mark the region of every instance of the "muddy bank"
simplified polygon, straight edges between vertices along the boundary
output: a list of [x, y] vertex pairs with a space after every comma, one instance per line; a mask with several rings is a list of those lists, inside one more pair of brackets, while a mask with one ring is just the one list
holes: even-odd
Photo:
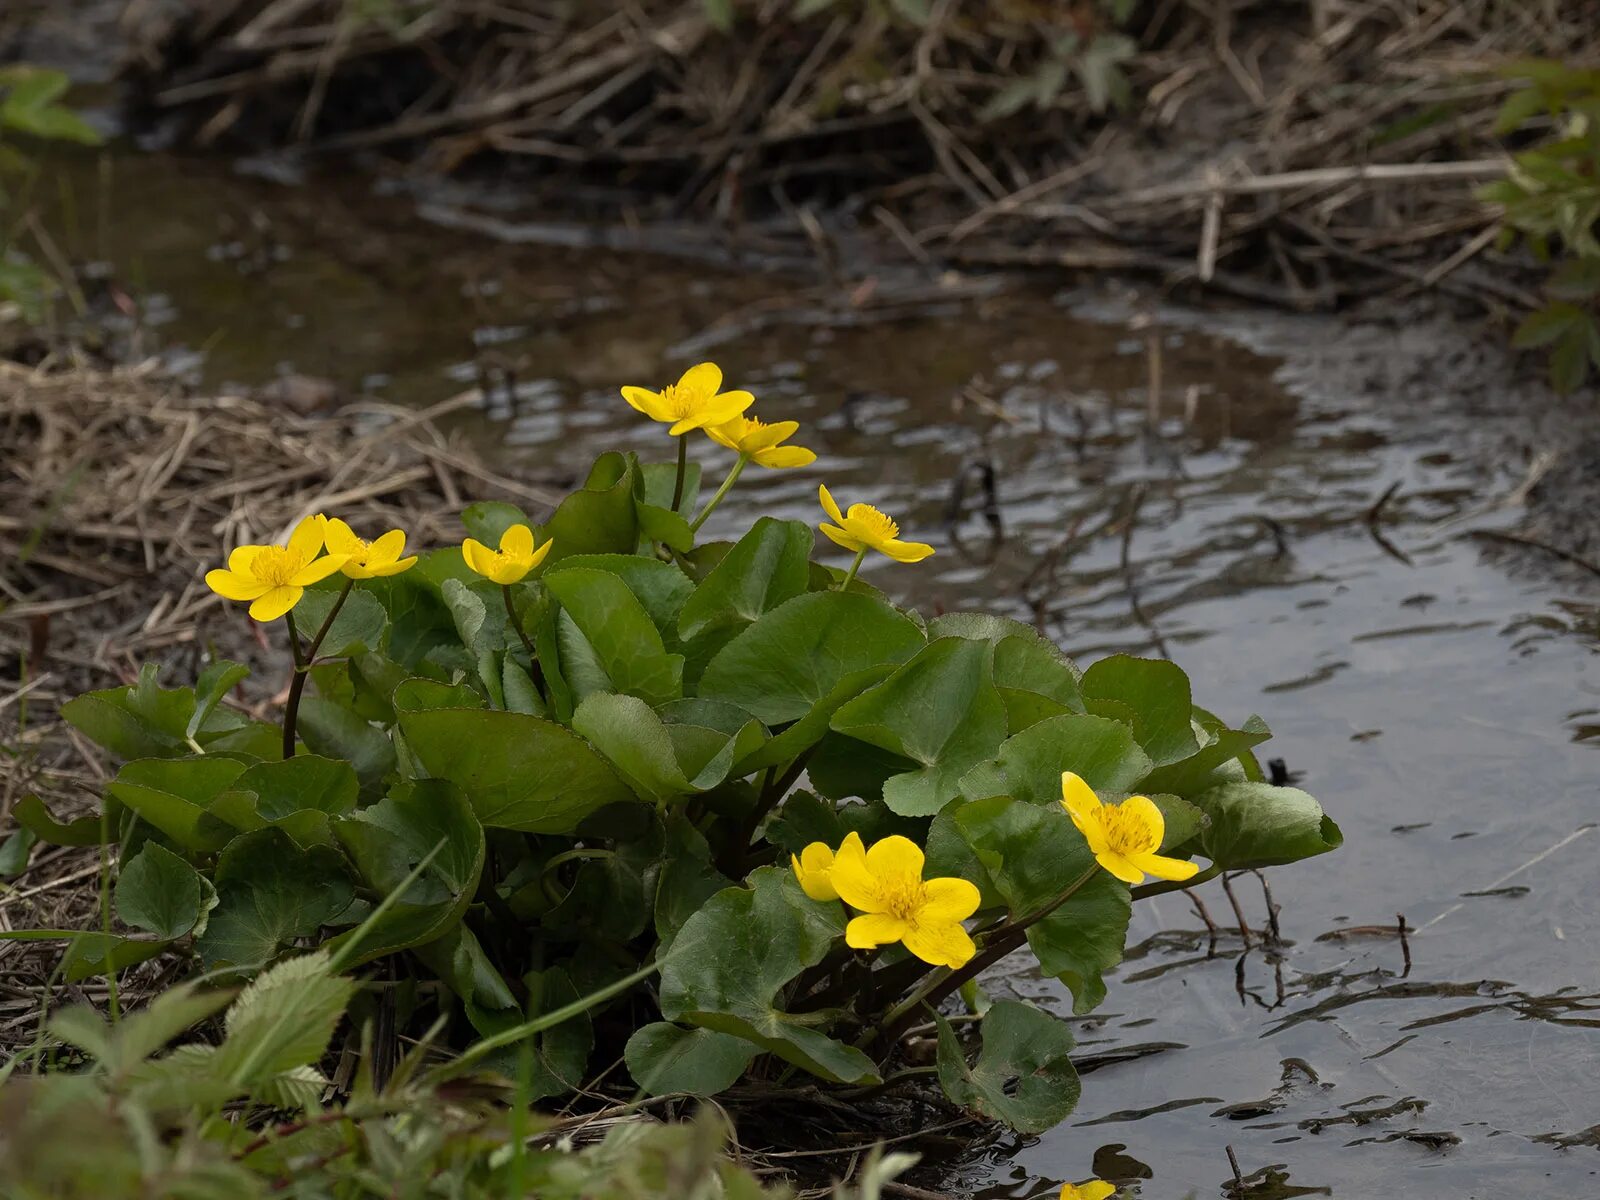
[[1120, 23], [1112, 5], [922, 4], [827, 6], [801, 20], [785, 4], [743, 8], [685, 0], [555, 7], [526, 0], [492, 6], [441, 0], [362, 20], [334, 1], [194, 0], [184, 5], [130, 5], [122, 27], [131, 44], [127, 74], [141, 123], [182, 146], [298, 155], [494, 181], [511, 207], [616, 222], [691, 220], [729, 246], [751, 236], [821, 258], [828, 271], [852, 274], [851, 240], [921, 266], [1023, 266], [1137, 273], [1297, 309], [1330, 308], [1420, 285], [1496, 310], [1530, 308], [1534, 290], [1520, 264], [1487, 245], [1492, 216], [1472, 197], [1473, 186], [1505, 172], [1492, 116], [1514, 85], [1497, 71], [1516, 58], [1586, 54], [1600, 8], [1593, 2], [1529, 9], [1482, 0], [1333, 8], [1319, 3], [1134, 4]]

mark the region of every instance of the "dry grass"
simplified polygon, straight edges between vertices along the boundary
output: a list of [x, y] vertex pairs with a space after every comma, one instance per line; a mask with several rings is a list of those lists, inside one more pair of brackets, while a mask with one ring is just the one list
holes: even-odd
[[821, 236], [813, 208], [879, 233], [883, 247], [927, 265], [1029, 265], [1139, 271], [1302, 308], [1329, 307], [1377, 290], [1439, 288], [1494, 306], [1526, 307], [1532, 296], [1486, 264], [1495, 218], [1471, 197], [1474, 183], [1502, 174], [1505, 155], [1489, 129], [1509, 86], [1496, 72], [1523, 56], [1592, 57], [1600, 3], [1517, 0], [1162, 0], [1139, 5], [1129, 31], [1140, 49], [1123, 65], [1137, 106], [1125, 116], [1098, 117], [1073, 72], [1049, 102], [991, 121], [983, 108], [1015, 81], [1034, 77], [1065, 31], [1093, 32], [1092, 5], [936, 0], [925, 28], [887, 16], [889, 6], [842, 2], [799, 24], [786, 3], [748, 3], [733, 35], [709, 27], [701, 0], [559, 3], [548, 0], [439, 0], [390, 6], [398, 21], [353, 21], [345, 0], [202, 0], [185, 8], [134, 2], [126, 20], [138, 47], [130, 71], [155, 114], [175, 118], [193, 144], [298, 147], [316, 155], [378, 150], [445, 174], [480, 167], [517, 173], [536, 203], [570, 203], [575, 194], [620, 217], [692, 215], [735, 239], [742, 222], [813, 246]]

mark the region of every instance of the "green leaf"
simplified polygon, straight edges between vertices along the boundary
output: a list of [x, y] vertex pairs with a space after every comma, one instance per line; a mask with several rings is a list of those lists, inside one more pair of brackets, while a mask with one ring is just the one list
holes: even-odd
[[112, 975], [151, 959], [167, 950], [171, 943], [165, 940], [147, 940], [95, 932], [77, 935], [69, 944], [61, 962], [62, 977], [69, 983], [80, 982], [89, 978]]
[[813, 534], [805, 523], [763, 517], [737, 542], [703, 580], [684, 604], [678, 623], [680, 636], [686, 640], [712, 629], [741, 629], [786, 601], [807, 592]]
[[1121, 961], [1131, 909], [1129, 888], [1097, 865], [1084, 840], [1060, 805], [1040, 806], [1000, 796], [954, 806], [936, 818], [928, 836], [929, 873], [961, 875], [978, 883], [985, 896], [985, 907], [1002, 903], [1014, 920], [1031, 915], [1052, 903], [1065, 889], [1087, 875], [1087, 880], [1058, 908], [1029, 928], [1026, 934], [1043, 971], [1062, 980], [1074, 993], [1074, 1012], [1088, 1013], [1105, 998], [1104, 972]]
[[569, 833], [583, 818], [608, 804], [634, 800], [632, 791], [583, 739], [554, 722], [520, 713], [457, 709], [402, 711], [397, 718], [411, 751], [431, 776], [452, 782], [463, 791], [482, 825], [538, 833]]
[[849, 675], [903, 662], [924, 646], [924, 635], [915, 622], [876, 597], [855, 593], [819, 592], [794, 597], [759, 618], [724, 647], [708, 665], [700, 683], [700, 695], [735, 703], [769, 726], [805, 719]]
[[832, 1082], [874, 1083], [879, 1080], [873, 1063], [859, 1050], [828, 1037], [810, 1019], [789, 1014], [777, 1007], [778, 992], [804, 969], [819, 962], [840, 938], [845, 920], [837, 905], [818, 904], [805, 896], [789, 870], [763, 866], [751, 875], [749, 888], [730, 888], [716, 894], [684, 925], [661, 969], [660, 1005], [664, 1018], [743, 1038]]
[[1137, 784], [1139, 788], [1149, 792], [1188, 796], [1224, 781], [1220, 776], [1223, 769], [1245, 756], [1253, 747], [1271, 738], [1270, 730], [1259, 717], [1250, 716], [1237, 731], [1220, 727], [1210, 730], [1209, 740], [1189, 757], [1155, 769]]
[[532, 528], [534, 524], [520, 507], [506, 502], [494, 501], [479, 501], [468, 505], [462, 512], [461, 520], [468, 536], [493, 549], [498, 548], [501, 538], [508, 529], [516, 525], [526, 525]]
[[[653, 706], [682, 696], [683, 655], [666, 653], [661, 633], [642, 604], [622, 578], [610, 572], [586, 567], [572, 567], [550, 572], [544, 584], [562, 605], [561, 654], [563, 672], [574, 690], [575, 701], [597, 691], [614, 691], [635, 695]], [[581, 641], [574, 640], [571, 633], [581, 634]], [[587, 665], [589, 670], [580, 672], [579, 665]]]
[[125, 764], [116, 778], [108, 784], [106, 792], [183, 848], [193, 852], [207, 852], [221, 849], [233, 832], [206, 812], [210, 802], [245, 771], [244, 765], [229, 758], [193, 757], [185, 759], [140, 759]]
[[1224, 870], [1235, 870], [1284, 864], [1331, 851], [1343, 844], [1343, 833], [1312, 796], [1298, 789], [1257, 782], [1236, 782], [1222, 785], [1191, 798], [1194, 804], [1209, 818], [1209, 826], [1201, 832], [1200, 843], [1204, 853]]
[[[534, 1101], [571, 1092], [581, 1086], [594, 1043], [593, 1023], [589, 1013], [585, 1012], [531, 1035], [532, 1069], [525, 1084], [528, 1099]], [[579, 1000], [580, 994], [566, 969], [555, 967], [540, 971], [531, 971], [524, 978], [529, 997], [525, 1019], [533, 1019], [558, 1010]], [[514, 1055], [503, 1052], [508, 1059]]]
[[609, 451], [597, 459], [583, 488], [569, 495], [557, 508], [547, 524], [539, 530], [540, 540], [554, 539], [546, 563], [553, 563], [570, 556], [586, 554], [633, 554], [639, 537], [634, 498], [637, 464], [631, 456]]
[[703, 1028], [686, 1028], [667, 1022], [655, 1022], [637, 1029], [626, 1044], [624, 1056], [630, 1075], [646, 1095], [684, 1093], [701, 1096], [713, 1096], [736, 1083], [761, 1049], [743, 1038]]
[[353, 811], [358, 801], [359, 783], [354, 769], [345, 761], [313, 755], [300, 755], [290, 760], [254, 764], [232, 781], [229, 791], [253, 793], [256, 798], [256, 812], [267, 821], [274, 821], [303, 810], [312, 810], [332, 815], [340, 815]]
[[735, 884], [713, 866], [712, 855], [704, 834], [681, 813], [671, 813], [666, 822], [665, 845], [653, 903], [654, 924], [659, 944], [658, 953], [664, 954], [684, 924], [711, 896]]
[[1125, 706], [1133, 713], [1135, 738], [1157, 765], [1176, 762], [1194, 753], [1198, 747], [1192, 728], [1193, 707], [1188, 677], [1178, 666], [1165, 660], [1140, 659], [1125, 655], [1115, 655], [1091, 664], [1081, 680], [1082, 693], [1091, 712], [1096, 711], [1096, 701], [1108, 701]]
[[117, 915], [126, 924], [168, 940], [180, 938], [193, 930], [216, 898], [210, 884], [184, 860], [155, 842], [147, 841], [139, 852], [122, 865], [114, 893]]
[[348, 907], [355, 892], [342, 855], [325, 847], [300, 848], [281, 830], [270, 828], [234, 837], [220, 855], [213, 879], [219, 898], [205, 931], [195, 944], [207, 966], [228, 965], [251, 968], [271, 960], [293, 939], [313, 936]]
[[78, 730], [122, 759], [175, 756], [191, 752], [184, 735], [196, 703], [192, 689], [164, 689], [157, 686], [155, 665], [147, 664], [141, 671], [139, 683], [131, 687], [121, 687], [85, 693], [61, 705], [61, 715]]
[[517, 1011], [517, 1000], [499, 971], [489, 959], [472, 930], [464, 923], [457, 923], [439, 938], [415, 947], [414, 954], [467, 1004], [469, 1013], [475, 1016], [507, 1010]]
[[583, 555], [563, 560], [561, 571], [577, 568], [586, 568], [618, 576], [651, 619], [666, 645], [675, 647], [680, 612], [694, 589], [694, 583], [677, 564], [637, 555]]
[[1045, 719], [1006, 739], [995, 760], [975, 766], [961, 781], [961, 792], [970, 799], [1006, 794], [1031, 804], [1057, 805], [1061, 797], [1060, 775], [1067, 770], [1078, 774], [1099, 793], [1123, 793], [1152, 772], [1151, 760], [1134, 740], [1133, 731], [1128, 725], [1099, 716], [1071, 714]]
[[302, 699], [297, 729], [299, 736], [310, 750], [319, 755], [348, 762], [355, 770], [364, 792], [375, 791], [396, 766], [394, 747], [386, 733], [347, 707], [318, 696], [307, 696]]
[[399, 890], [420, 862], [429, 858], [428, 865], [376, 922], [333, 939], [329, 949], [341, 948], [350, 940], [359, 940], [359, 950], [341, 950], [349, 967], [439, 938], [461, 920], [477, 891], [487, 855], [484, 832], [460, 790], [443, 780], [420, 780], [398, 784], [386, 798], [339, 821], [334, 829], [365, 884], [383, 899]]
[[17, 830], [0, 842], [0, 880], [15, 878], [27, 868], [31, 851], [39, 839], [37, 834], [26, 826]]
[[953, 637], [936, 639], [895, 671], [887, 680], [842, 706], [830, 722], [834, 730], [919, 764], [919, 769], [892, 777], [883, 786], [883, 799], [894, 812], [908, 816], [931, 816], [959, 793], [961, 777], [972, 767], [996, 754], [1007, 732], [1005, 707], [993, 683], [992, 652], [987, 643]]
[[1069, 1026], [1030, 1004], [1002, 999], [991, 1006], [981, 1022], [981, 1046], [975, 1062], [969, 1066], [950, 1023], [938, 1015], [938, 1076], [943, 1090], [952, 1101], [1025, 1134], [1040, 1134], [1062, 1122], [1076, 1107], [1082, 1088], [1069, 1054], [1074, 1044]]
[[1586, 320], [1586, 314], [1577, 305], [1566, 302], [1556, 302], [1528, 316], [1513, 334], [1512, 345], [1519, 349], [1531, 349], [1553, 343]]
[[573, 718], [573, 729], [599, 749], [642, 797], [662, 803], [697, 790], [680, 769], [666, 726], [648, 704], [636, 697], [609, 693], [594, 693], [581, 702]]
[[[358, 651], [379, 649], [388, 623], [388, 613], [376, 597], [363, 588], [352, 588], [318, 650], [319, 657], [342, 657]], [[295, 610], [297, 626], [308, 639], [318, 631], [337, 600], [345, 580], [337, 575], [329, 580], [306, 590]]]
[[328, 952], [321, 951], [284, 961], [266, 970], [242, 991], [225, 1016], [225, 1037], [213, 1063], [215, 1073], [244, 1090], [254, 1083], [318, 1062], [326, 1052], [334, 1032], [357, 985], [355, 980], [330, 974]]
[[194, 739], [222, 699], [240, 682], [250, 675], [249, 667], [226, 660], [217, 660], [208, 665], [200, 674], [195, 687], [196, 702], [194, 710], [185, 727], [185, 738]]
[[114, 810], [109, 819], [103, 819], [100, 814], [85, 815], [64, 823], [57, 820], [38, 796], [30, 793], [18, 800], [12, 810], [12, 815], [18, 825], [41, 841], [55, 846], [83, 846], [100, 845], [109, 838], [116, 839], [121, 818], [121, 807], [114, 798], [107, 797], [105, 804], [112, 806]]

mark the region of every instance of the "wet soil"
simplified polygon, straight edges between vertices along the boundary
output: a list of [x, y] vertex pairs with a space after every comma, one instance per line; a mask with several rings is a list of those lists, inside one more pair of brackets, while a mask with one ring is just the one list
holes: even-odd
[[[102, 169], [85, 159], [58, 164], [79, 211], [75, 251], [104, 261], [105, 292], [139, 298], [121, 331], [209, 384], [276, 385], [311, 405], [362, 392], [419, 405], [478, 388], [458, 426], [513, 475], [577, 474], [602, 447], [667, 452], [616, 396], [619, 382], [663, 382], [707, 355], [759, 396], [758, 413], [799, 419], [820, 459], [813, 470], [748, 475], [708, 531], [716, 537], [757, 511], [812, 520], [819, 477], [842, 499], [878, 503], [939, 554], [918, 568], [874, 567], [871, 581], [929, 612], [981, 606], [1034, 622], [1084, 662], [1114, 651], [1169, 655], [1195, 678], [1197, 700], [1234, 723], [1258, 711], [1277, 733], [1266, 747], [1343, 825], [1343, 851], [1269, 873], [1278, 937], [1258, 878], [1234, 881], [1239, 913], [1216, 882], [1200, 891], [1214, 928], [1178, 896], [1143, 904], [1104, 1008], [1077, 1024], [1086, 1079], [1079, 1111], [1057, 1131], [949, 1163], [948, 1192], [993, 1197], [1052, 1197], [1060, 1181], [1101, 1174], [1138, 1196], [1581, 1197], [1600, 1194], [1600, 1112], [1589, 1091], [1600, 1052], [1600, 919], [1594, 779], [1600, 742], [1600, 579], [1541, 552], [1469, 535], [1517, 529], [1582, 550], [1593, 529], [1592, 419], [1526, 381], [1496, 348], [1498, 333], [1416, 311], [1345, 320], [1172, 309], [1141, 293], [883, 277], [890, 306], [801, 279], [633, 253], [552, 246], [547, 232], [503, 222], [494, 241], [448, 199], [425, 211], [338, 185], [285, 186], [254, 172], [155, 156], [115, 156], [104, 219], [86, 220]], [[1020, 969], [991, 979], [992, 990], [1066, 1006], [1059, 987]]]

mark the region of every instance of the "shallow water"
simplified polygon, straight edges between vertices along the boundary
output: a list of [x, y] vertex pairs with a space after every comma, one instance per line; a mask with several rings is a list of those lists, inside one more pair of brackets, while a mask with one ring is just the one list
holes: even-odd
[[[179, 159], [117, 156], [103, 220], [89, 201], [53, 215], [71, 249], [106, 259], [113, 289], [142, 297], [147, 344], [188, 346], [207, 381], [259, 384], [286, 370], [331, 378], [346, 389], [422, 405], [487, 381], [489, 399], [453, 420], [512, 472], [572, 477], [602, 448], [623, 444], [664, 459], [668, 448], [616, 398], [619, 382], [661, 383], [705, 355], [759, 395], [758, 413], [798, 418], [821, 458], [812, 471], [750, 474], [708, 529], [716, 537], [755, 510], [812, 520], [819, 477], [844, 501], [871, 500], [940, 552], [920, 568], [871, 567], [872, 582], [929, 611], [984, 605], [1033, 621], [1084, 661], [1115, 651], [1170, 655], [1197, 681], [1196, 700], [1234, 722], [1258, 711], [1276, 731], [1264, 755], [1282, 758], [1345, 829], [1342, 852], [1269, 873], [1283, 941], [1263, 945], [1267, 908], [1254, 876], [1234, 887], [1254, 935], [1245, 949], [1230, 902], [1216, 882], [1202, 890], [1216, 933], [1178, 896], [1143, 904], [1105, 1007], [1078, 1028], [1088, 1072], [1080, 1110], [1059, 1130], [952, 1164], [947, 1190], [993, 1197], [1053, 1196], [1058, 1182], [1099, 1173], [1143, 1197], [1585, 1197], [1600, 1195], [1600, 1107], [1589, 1090], [1600, 1058], [1600, 924], [1594, 767], [1600, 720], [1593, 586], [1511, 575], [1458, 533], [1515, 515], [1476, 511], [1517, 484], [1522, 464], [1486, 469], [1480, 449], [1515, 413], [1459, 414], [1442, 375], [1427, 404], [1414, 402], [1429, 346], [1387, 345], [1384, 368], [1409, 373], [1408, 400], [1352, 384], [1346, 329], [1329, 322], [1142, 309], [1138, 297], [1007, 292], [891, 322], [800, 283], [669, 259], [483, 238], [441, 201], [422, 222], [410, 202], [327, 185], [290, 187]], [[67, 196], [97, 195], [99, 170], [82, 158], [59, 166]], [[1060, 1005], [1059, 987], [1019, 971], [992, 988]], [[1152, 344], [1159, 347], [1163, 398], [1152, 421], [1146, 386]], [[1397, 481], [1379, 522], [1387, 546], [1369, 528], [1367, 511]], [[968, 481], [958, 517], [949, 521], [956, 478]]]

